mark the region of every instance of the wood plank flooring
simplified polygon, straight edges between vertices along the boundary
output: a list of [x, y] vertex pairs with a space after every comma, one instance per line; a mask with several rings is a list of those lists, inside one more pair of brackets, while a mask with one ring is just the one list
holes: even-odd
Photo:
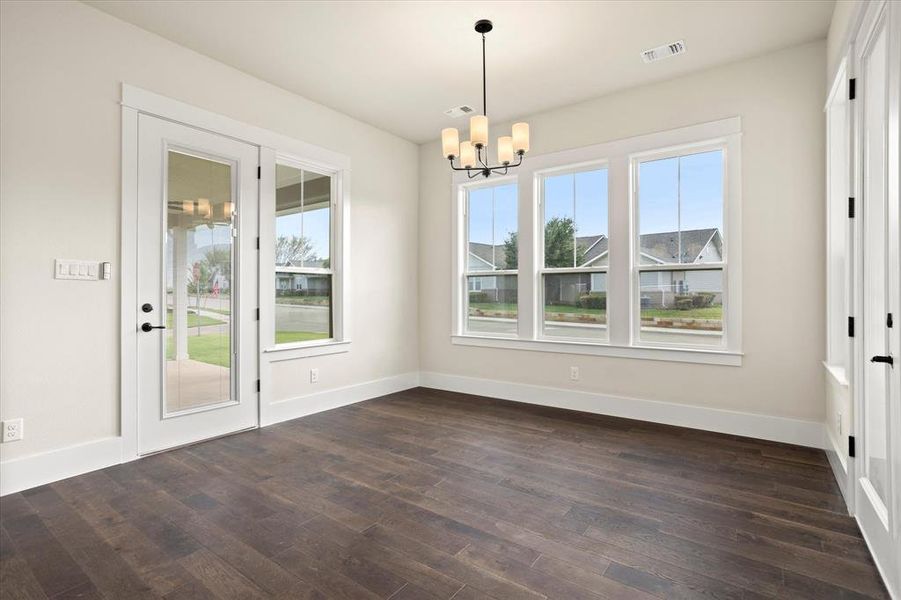
[[855, 523], [848, 515], [822, 451], [709, 433], [418, 388], [259, 430], [203, 443], [4, 497], [0, 503], [0, 597], [6, 598], [234, 598], [451, 599], [637, 599], [888, 598]]

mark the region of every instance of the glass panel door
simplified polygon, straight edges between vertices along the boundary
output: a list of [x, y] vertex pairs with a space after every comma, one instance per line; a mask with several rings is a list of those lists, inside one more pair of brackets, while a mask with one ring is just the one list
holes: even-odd
[[231, 401], [233, 397], [233, 329], [230, 317], [233, 312], [233, 229], [234, 186], [233, 165], [170, 149], [167, 153], [167, 199], [165, 253], [166, 318], [165, 396], [164, 409], [165, 415]]

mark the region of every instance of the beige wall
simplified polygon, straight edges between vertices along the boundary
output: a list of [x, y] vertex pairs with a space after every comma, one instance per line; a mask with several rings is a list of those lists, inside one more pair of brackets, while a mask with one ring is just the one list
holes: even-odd
[[827, 57], [827, 85], [831, 84], [831, 79], [845, 51], [845, 46], [850, 30], [862, 7], [867, 3], [863, 0], [837, 0], [834, 9], [828, 32], [826, 49]]
[[[446, 373], [820, 421], [825, 417], [822, 365], [825, 349], [824, 320], [824, 137], [825, 41], [819, 41], [668, 81], [634, 89], [525, 118], [531, 125], [533, 155], [735, 116], [743, 118], [743, 331], [745, 359], [742, 368], [454, 346], [450, 341], [451, 319], [451, 176], [436, 141], [420, 148], [420, 362], [422, 371]], [[569, 365], [581, 366], [581, 382], [569, 382]]]
[[[351, 353], [279, 364], [274, 384], [279, 400], [417, 370], [416, 297], [417, 147], [413, 144], [249, 76], [84, 5], [76, 2], [1, 2], [0, 7], [0, 140], [0, 400], [0, 418], [25, 418], [25, 440], [0, 446], [3, 461], [119, 434], [119, 331], [120, 83], [124, 82], [351, 156], [352, 163], [352, 317], [355, 328]], [[53, 280], [53, 258], [77, 258], [113, 262], [113, 280], [95, 282]], [[310, 386], [307, 367], [320, 367], [320, 383]], [[302, 69], [305, 57], [292, 57]]]

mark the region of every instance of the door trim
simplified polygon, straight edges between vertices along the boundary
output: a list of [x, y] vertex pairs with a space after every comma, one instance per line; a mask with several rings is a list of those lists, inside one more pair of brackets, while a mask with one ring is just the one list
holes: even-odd
[[[151, 92], [123, 82], [121, 90], [121, 177], [120, 284], [120, 363], [119, 367], [121, 462], [127, 462], [139, 458], [138, 443], [137, 320], [134, 309], [137, 301], [137, 269], [138, 161], [138, 115], [143, 114], [163, 119], [264, 148], [276, 148], [280, 151], [303, 157], [306, 162], [324, 169], [344, 171], [345, 183], [342, 192], [346, 199], [349, 193], [350, 160], [347, 156], [310, 144]], [[258, 424], [263, 422], [265, 398], [261, 393], [258, 397]]]

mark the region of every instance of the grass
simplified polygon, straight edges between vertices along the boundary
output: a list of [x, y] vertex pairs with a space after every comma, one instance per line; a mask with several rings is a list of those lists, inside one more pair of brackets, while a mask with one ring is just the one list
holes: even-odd
[[[711, 319], [716, 320], [721, 320], [723, 315], [722, 305], [700, 308], [694, 308], [686, 310], [672, 309], [641, 309], [641, 317], [646, 319], [655, 318]], [[476, 310], [495, 313], [499, 312], [509, 313], [512, 318], [517, 313], [517, 305], [510, 303], [471, 303], [469, 306], [471, 315]], [[603, 315], [606, 311], [599, 309], [582, 308], [570, 305], [545, 305], [545, 312], [565, 314]]]
[[[187, 326], [188, 328], [222, 324], [225, 322], [211, 317], [199, 315], [195, 313], [189, 312], [187, 316]], [[173, 315], [171, 310], [167, 310], [167, 328], [172, 329], [173, 327]]]
[[[227, 336], [216, 334], [206, 334], [202, 335], [188, 335], [188, 355], [191, 360], [224, 367], [230, 367], [230, 350]], [[326, 333], [286, 331], [276, 331], [276, 343], [280, 344], [325, 339], [331, 337]], [[174, 360], [174, 339], [171, 335], [167, 340], [166, 360]]]
[[[191, 360], [224, 367], [230, 367], [230, 346], [228, 337], [220, 334], [206, 334], [197, 336], [188, 336], [188, 353]], [[167, 360], [173, 360], [175, 355], [174, 348], [174, 337], [170, 336], [167, 340]]]
[[276, 344], [281, 344], [316, 340], [327, 339], [331, 336], [327, 333], [316, 332], [282, 331], [276, 331], [275, 336], [275, 340]]
[[276, 304], [289, 305], [304, 305], [327, 306], [329, 303], [329, 296], [276, 296]]
[[701, 308], [694, 308], [686, 310], [670, 309], [641, 309], [641, 318], [682, 318], [705, 319], [721, 320], [723, 315], [723, 310], [721, 305]]

